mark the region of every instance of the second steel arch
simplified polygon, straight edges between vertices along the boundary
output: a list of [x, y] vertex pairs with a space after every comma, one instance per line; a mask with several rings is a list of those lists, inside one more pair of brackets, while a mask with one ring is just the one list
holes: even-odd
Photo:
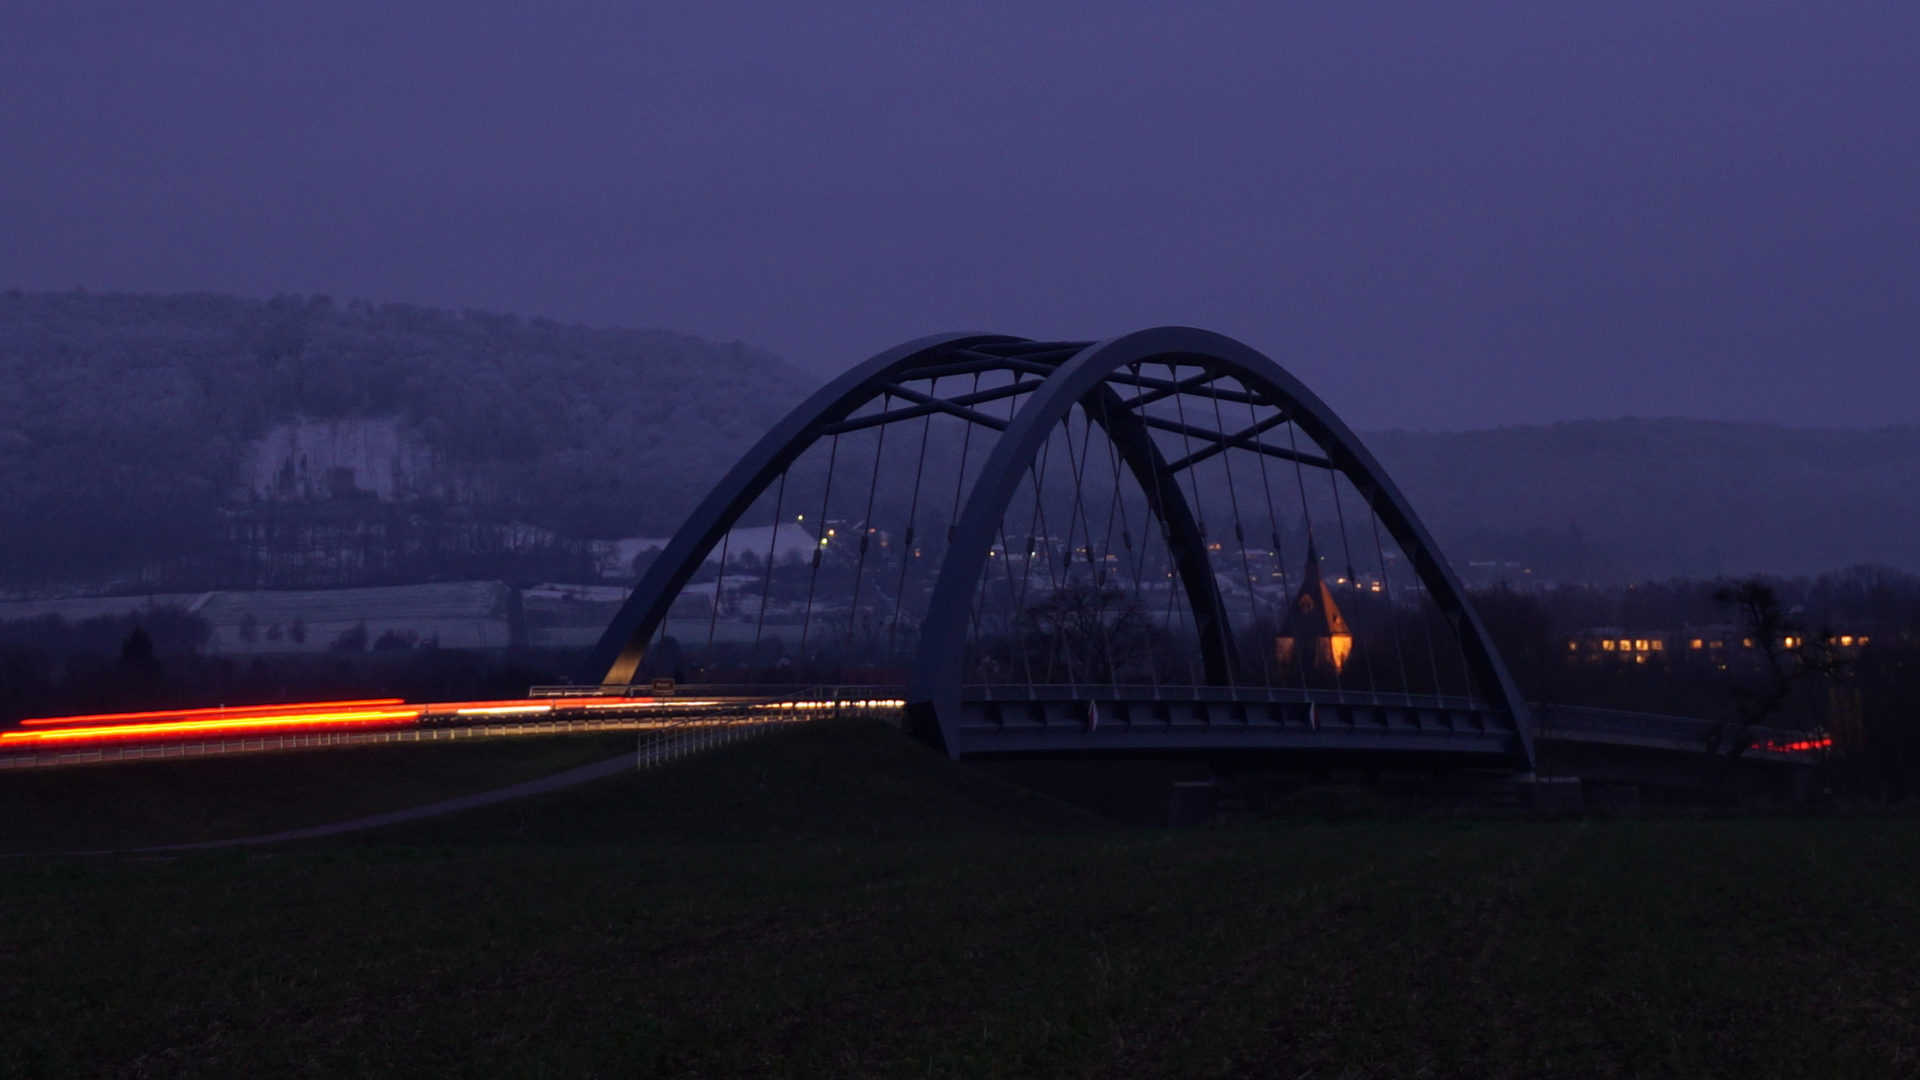
[[[1195, 328], [1162, 326], [1091, 344], [1063, 363], [1023, 405], [997, 443], [968, 498], [934, 586], [906, 698], [910, 727], [923, 739], [957, 755], [969, 605], [992, 544], [994, 530], [1026, 468], [1051, 431], [1078, 406], [1107, 431], [1145, 488], [1156, 471], [1168, 468], [1137, 418], [1120, 404], [1108, 378], [1144, 363], [1173, 361], [1234, 378], [1276, 407], [1327, 452], [1329, 466], [1347, 476], [1408, 558], [1419, 579], [1457, 633], [1469, 674], [1512, 723], [1520, 758], [1529, 768], [1533, 759], [1532, 722], [1526, 706], [1458, 580], [1412, 508], [1357, 437], [1319, 398], [1272, 360], [1234, 339]], [[1185, 502], [1171, 499], [1161, 517], [1175, 533], [1174, 558], [1194, 611], [1209, 682], [1219, 684], [1233, 680], [1232, 639], [1198, 529], [1181, 529]]]

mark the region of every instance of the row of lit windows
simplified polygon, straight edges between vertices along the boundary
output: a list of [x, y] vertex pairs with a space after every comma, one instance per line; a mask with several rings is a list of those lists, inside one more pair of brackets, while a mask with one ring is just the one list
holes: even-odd
[[[1601, 639], [1597, 644], [1600, 649], [1605, 651], [1636, 652], [1663, 651], [1666, 643], [1659, 639]], [[1569, 640], [1568, 645], [1570, 651], [1578, 651], [1581, 642]]]
[[[1662, 639], [1602, 639], [1597, 643], [1600, 650], [1611, 652], [1639, 653], [1664, 651], [1665, 643]], [[1840, 635], [1829, 639], [1829, 644], [1845, 647], [1866, 646], [1869, 642], [1869, 636]], [[1720, 640], [1696, 638], [1689, 640], [1689, 647], [1694, 650], [1722, 648], [1724, 643]], [[1802, 638], [1789, 636], [1783, 639], [1784, 646], [1789, 649], [1801, 647], [1806, 641]], [[1741, 647], [1754, 648], [1754, 639], [1742, 638]], [[1578, 651], [1581, 643], [1577, 641], [1568, 641], [1569, 651]]]

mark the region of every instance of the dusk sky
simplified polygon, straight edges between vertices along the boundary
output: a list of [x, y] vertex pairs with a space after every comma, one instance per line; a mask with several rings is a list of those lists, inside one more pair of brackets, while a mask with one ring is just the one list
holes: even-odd
[[764, 346], [820, 374], [901, 340], [949, 328], [1094, 338], [1165, 322], [1199, 325], [1241, 338], [1293, 369], [1358, 427], [1454, 428], [1632, 414], [1856, 426], [1920, 422], [1920, 5], [1906, 3], [1476, 3], [799, 5], [462, 3], [12, 3], [0, 8], [0, 288], [303, 293], [511, 311], [600, 325], [655, 326]]

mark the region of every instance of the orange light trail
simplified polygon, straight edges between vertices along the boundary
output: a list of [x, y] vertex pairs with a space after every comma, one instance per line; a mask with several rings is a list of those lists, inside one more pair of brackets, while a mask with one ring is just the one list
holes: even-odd
[[[0, 731], [0, 749], [27, 750], [85, 744], [277, 735], [312, 730], [409, 727], [437, 720], [462, 725], [514, 724], [567, 715], [581, 717], [617, 710], [641, 716], [661, 710], [709, 707], [725, 704], [726, 700], [642, 697], [594, 701], [502, 700], [408, 704], [402, 698], [390, 698], [47, 717], [24, 720], [20, 729]], [[777, 707], [806, 710], [831, 708], [832, 702], [807, 700]]]
[[188, 719], [212, 715], [226, 717], [270, 716], [279, 713], [306, 713], [318, 710], [339, 710], [383, 707], [405, 704], [402, 698], [371, 699], [230, 707], [222, 707], [159, 711], [35, 718], [21, 721], [22, 726], [73, 725], [92, 723], [127, 723], [144, 720]]
[[270, 716], [232, 717], [217, 719], [186, 719], [147, 723], [126, 723], [62, 728], [49, 730], [0, 732], [0, 745], [41, 745], [84, 741], [143, 740], [179, 736], [253, 734], [327, 726], [362, 726], [386, 724], [395, 721], [417, 721], [424, 711], [421, 707], [341, 710]]

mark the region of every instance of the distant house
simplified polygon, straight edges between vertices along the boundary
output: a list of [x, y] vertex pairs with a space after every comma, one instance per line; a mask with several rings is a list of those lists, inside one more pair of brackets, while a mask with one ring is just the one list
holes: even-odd
[[[1751, 653], [1758, 647], [1750, 632], [1729, 623], [1703, 626], [1684, 626], [1676, 631], [1630, 631], [1617, 627], [1595, 627], [1565, 638], [1566, 651], [1575, 658], [1591, 662], [1644, 663], [1650, 661], [1705, 662], [1724, 667], [1728, 658]], [[1833, 630], [1826, 644], [1844, 654], [1853, 654], [1870, 643], [1868, 635]], [[1788, 636], [1780, 644], [1791, 649], [1806, 644], [1799, 638]]]
[[1591, 662], [1645, 663], [1650, 659], [1665, 659], [1670, 651], [1671, 635], [1663, 631], [1629, 631], [1619, 627], [1595, 627], [1570, 636], [1566, 642], [1569, 653], [1578, 658]]

